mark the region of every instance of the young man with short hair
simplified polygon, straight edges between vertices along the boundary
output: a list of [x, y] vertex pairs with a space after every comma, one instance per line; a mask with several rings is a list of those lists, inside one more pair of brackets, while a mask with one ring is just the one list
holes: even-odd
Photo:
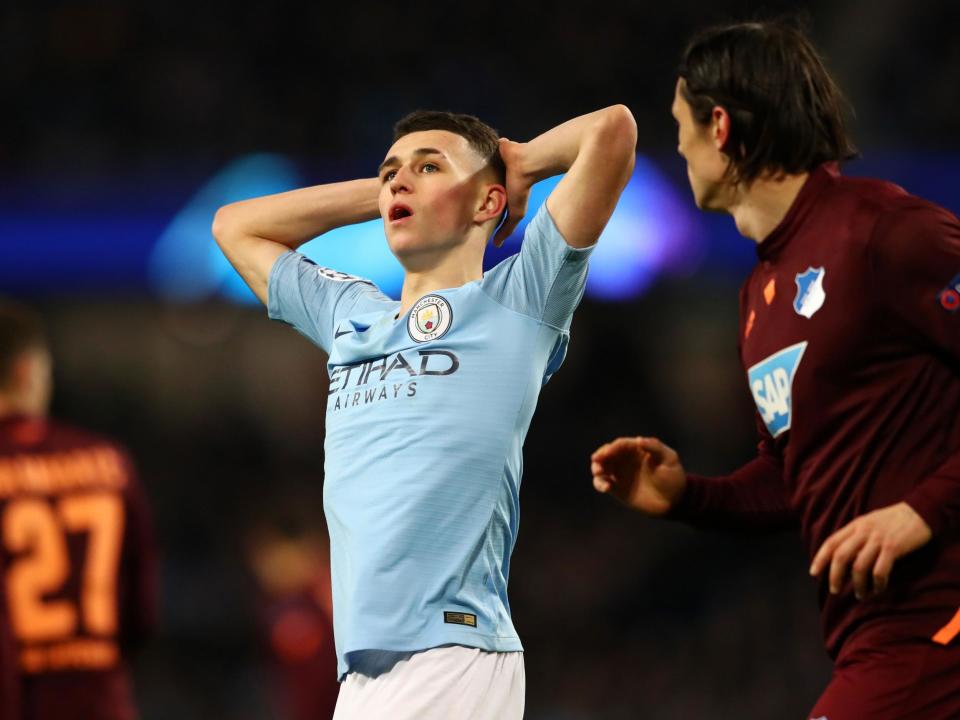
[[[569, 121], [526, 143], [510, 142], [471, 116], [429, 112], [413, 113], [397, 125], [394, 141], [375, 178], [319, 186], [233, 204], [218, 211], [213, 232], [223, 251], [274, 317], [292, 325], [328, 353], [329, 392], [326, 420], [324, 501], [331, 542], [335, 630], [341, 688], [336, 719], [486, 718], [504, 720], [522, 717], [524, 685], [522, 647], [512, 623], [507, 596], [509, 561], [518, 530], [522, 445], [541, 387], [560, 366], [566, 351], [572, 314], [582, 295], [590, 253], [629, 178], [635, 159], [636, 126], [628, 109], [616, 105]], [[292, 249], [336, 227], [379, 217], [383, 218], [387, 243], [406, 271], [400, 301], [390, 300], [368, 281], [315, 265]], [[509, 217], [495, 239], [502, 242], [523, 215], [532, 183], [558, 173], [566, 173], [527, 228], [521, 251], [484, 274], [483, 252], [509, 204]]]
[[855, 153], [843, 125], [843, 99], [810, 42], [794, 27], [780, 23], [750, 23], [709, 29], [696, 37], [685, 51], [672, 109], [679, 131], [679, 146], [698, 208], [732, 214], [739, 232], [757, 243], [758, 263], [741, 290], [739, 343], [742, 361], [757, 408], [759, 456], [727, 477], [707, 478], [685, 473], [677, 454], [655, 437], [620, 438], [597, 449], [591, 463], [594, 487], [647, 514], [685, 520], [697, 525], [762, 530], [799, 526], [819, 582], [822, 622], [828, 652], [836, 662], [833, 680], [811, 712], [812, 719], [960, 718], [960, 645], [955, 638], [960, 627], [960, 321], [960, 223], [951, 213], [883, 181], [841, 177], [836, 164]]

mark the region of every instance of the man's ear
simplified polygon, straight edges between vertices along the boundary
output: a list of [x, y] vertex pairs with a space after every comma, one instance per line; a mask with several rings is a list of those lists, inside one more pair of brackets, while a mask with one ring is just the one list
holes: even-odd
[[715, 106], [712, 111], [711, 116], [711, 132], [715, 145], [716, 149], [722, 151], [729, 140], [731, 128], [731, 120], [727, 111], [722, 106]]
[[499, 184], [486, 185], [484, 194], [481, 200], [481, 204], [475, 215], [475, 220], [481, 224], [485, 223], [492, 219], [499, 221], [507, 206], [507, 195], [505, 187]]

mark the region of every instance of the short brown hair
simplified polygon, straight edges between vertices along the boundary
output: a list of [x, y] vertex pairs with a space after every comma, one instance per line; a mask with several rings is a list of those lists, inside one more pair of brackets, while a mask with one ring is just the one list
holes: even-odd
[[30, 350], [47, 348], [47, 341], [43, 326], [38, 315], [28, 308], [12, 302], [0, 300], [0, 389], [9, 383], [14, 364], [19, 357]]
[[844, 117], [850, 106], [827, 70], [822, 59], [795, 19], [771, 20], [711, 27], [698, 33], [685, 49], [678, 73], [684, 82], [681, 92], [691, 108], [694, 119], [702, 125], [708, 125], [714, 106], [723, 107], [731, 118], [730, 136], [723, 151], [731, 160], [730, 170], [735, 181], [749, 183], [765, 172], [770, 171], [792, 174], [808, 171], [825, 162], [850, 160], [859, 153], [846, 131]]
[[487, 163], [494, 171], [499, 183], [505, 183], [506, 168], [499, 152], [499, 136], [496, 130], [472, 115], [440, 111], [417, 110], [405, 116], [395, 124], [393, 143], [409, 133], [432, 130], [441, 130], [453, 133], [465, 138], [469, 144]]

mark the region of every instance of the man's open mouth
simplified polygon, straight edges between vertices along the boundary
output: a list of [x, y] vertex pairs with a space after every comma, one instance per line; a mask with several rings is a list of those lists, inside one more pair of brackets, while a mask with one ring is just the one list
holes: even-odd
[[389, 221], [396, 221], [413, 215], [413, 211], [407, 206], [400, 204], [394, 204], [389, 211]]

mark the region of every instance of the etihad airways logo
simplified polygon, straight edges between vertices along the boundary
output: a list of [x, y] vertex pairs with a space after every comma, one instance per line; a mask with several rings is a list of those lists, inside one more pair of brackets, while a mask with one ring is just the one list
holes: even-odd
[[428, 376], [447, 376], [457, 372], [460, 366], [459, 358], [452, 352], [444, 350], [418, 350], [415, 354], [398, 352], [350, 365], [336, 366], [330, 373], [328, 411], [336, 411], [403, 397], [414, 397], [417, 392], [417, 379]]

